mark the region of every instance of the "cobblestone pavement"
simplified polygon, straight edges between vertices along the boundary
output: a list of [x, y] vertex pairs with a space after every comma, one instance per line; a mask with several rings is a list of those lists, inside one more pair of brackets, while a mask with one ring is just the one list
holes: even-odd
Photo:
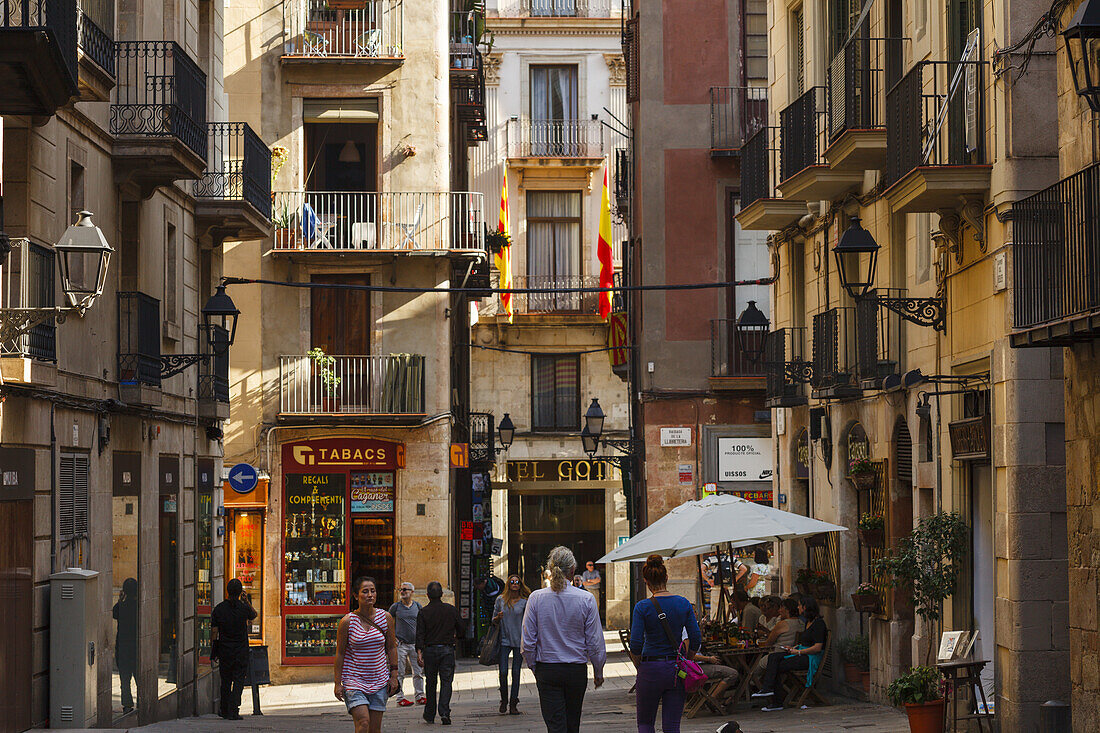
[[[342, 704], [333, 698], [331, 683], [266, 687], [261, 689], [262, 718], [248, 715], [252, 705], [246, 689], [243, 721], [233, 723], [211, 716], [166, 722], [130, 730], [143, 733], [199, 733], [227, 731], [253, 733], [290, 733], [299, 731], [352, 733], [351, 721]], [[538, 712], [537, 694], [532, 673], [524, 668], [521, 678], [520, 716], [498, 715], [499, 694], [496, 669], [478, 666], [473, 660], [461, 660], [455, 679], [451, 730], [502, 733], [546, 731]], [[904, 714], [890, 708], [837, 698], [833, 706], [768, 713], [747, 709], [733, 716], [746, 733], [799, 733], [815, 731], [905, 733], [910, 729]], [[605, 685], [598, 691], [590, 687], [585, 699], [582, 731], [617, 733], [636, 731], [633, 695], [629, 692], [634, 680], [633, 668], [623, 654], [611, 654], [605, 673]], [[382, 726], [385, 733], [425, 733], [442, 728], [423, 723], [421, 706], [401, 708], [391, 701]], [[712, 732], [725, 720], [712, 716], [682, 721], [684, 733]], [[406, 691], [411, 692], [411, 679], [405, 679]]]

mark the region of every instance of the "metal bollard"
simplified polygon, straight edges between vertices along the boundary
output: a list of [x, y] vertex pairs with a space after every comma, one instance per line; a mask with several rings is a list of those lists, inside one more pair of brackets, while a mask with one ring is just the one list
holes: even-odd
[[1040, 730], [1044, 733], [1072, 733], [1071, 722], [1071, 706], [1065, 702], [1051, 700], [1042, 704], [1040, 708]]

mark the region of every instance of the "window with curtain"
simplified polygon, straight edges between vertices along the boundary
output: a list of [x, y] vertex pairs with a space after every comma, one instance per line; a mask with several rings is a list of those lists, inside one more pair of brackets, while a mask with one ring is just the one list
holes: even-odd
[[575, 155], [574, 149], [578, 140], [578, 67], [574, 65], [532, 65], [530, 69], [530, 115], [532, 156], [562, 156]]
[[[528, 288], [574, 287], [581, 284], [581, 194], [577, 191], [527, 191], [527, 270]], [[528, 312], [577, 311], [581, 309], [581, 293], [528, 293], [527, 298]]]
[[580, 429], [579, 355], [532, 356], [532, 429], [536, 431], [575, 431]]

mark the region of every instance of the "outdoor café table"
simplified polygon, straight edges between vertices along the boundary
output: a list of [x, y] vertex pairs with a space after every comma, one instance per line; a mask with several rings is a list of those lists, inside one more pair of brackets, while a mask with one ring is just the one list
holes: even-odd
[[739, 672], [740, 676], [739, 684], [735, 689], [730, 700], [731, 706], [743, 701], [750, 701], [749, 692], [749, 686], [753, 669], [760, 658], [773, 650], [771, 647], [751, 646], [736, 648], [729, 647], [717, 649], [713, 652], [725, 665], [735, 669]]

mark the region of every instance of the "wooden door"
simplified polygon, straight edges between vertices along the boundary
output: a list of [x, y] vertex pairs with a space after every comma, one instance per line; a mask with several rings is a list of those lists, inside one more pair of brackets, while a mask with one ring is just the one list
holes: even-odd
[[[363, 290], [316, 288], [311, 291], [311, 347], [323, 349], [326, 354], [339, 357], [333, 367], [340, 380], [336, 397], [329, 409], [339, 412], [369, 412], [371, 385], [375, 380], [370, 359], [370, 292]], [[369, 275], [364, 274], [313, 275], [312, 282], [357, 285], [369, 285]], [[319, 399], [326, 393], [319, 376], [315, 375], [317, 381], [312, 392]]]
[[14, 733], [31, 728], [31, 682], [33, 594], [33, 541], [31, 530], [33, 523], [33, 501], [0, 501], [0, 612], [5, 620], [0, 626], [0, 691], [0, 733]]

